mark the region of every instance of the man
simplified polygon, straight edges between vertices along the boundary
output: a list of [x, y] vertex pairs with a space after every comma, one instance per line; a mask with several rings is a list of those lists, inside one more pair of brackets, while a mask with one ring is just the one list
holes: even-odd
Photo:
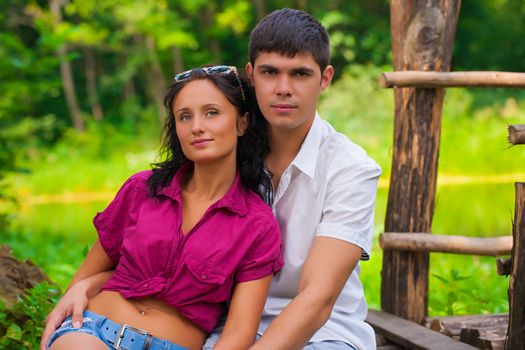
[[[282, 9], [269, 14], [255, 27], [250, 36], [249, 59], [246, 70], [255, 88], [258, 104], [269, 125], [268, 133], [270, 149], [266, 164], [273, 175], [274, 196], [272, 208], [279, 222], [283, 238], [285, 266], [274, 278], [259, 328], [259, 338], [250, 350], [331, 349], [376, 349], [373, 329], [365, 322], [367, 309], [359, 276], [359, 260], [368, 260], [373, 233], [373, 215], [378, 177], [381, 172], [379, 166], [345, 136], [337, 132], [316, 113], [319, 94], [330, 85], [334, 71], [329, 62], [329, 39], [325, 28], [312, 16], [302, 11], [290, 9]], [[208, 339], [204, 349], [210, 349], [220, 334], [220, 329]]]

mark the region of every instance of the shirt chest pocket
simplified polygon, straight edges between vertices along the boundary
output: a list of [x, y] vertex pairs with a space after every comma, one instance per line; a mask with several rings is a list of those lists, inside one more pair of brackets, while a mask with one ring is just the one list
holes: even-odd
[[216, 267], [213, 267], [202, 261], [196, 258], [190, 257], [186, 260], [186, 265], [189, 271], [200, 283], [209, 284], [223, 284], [226, 279], [225, 273]]

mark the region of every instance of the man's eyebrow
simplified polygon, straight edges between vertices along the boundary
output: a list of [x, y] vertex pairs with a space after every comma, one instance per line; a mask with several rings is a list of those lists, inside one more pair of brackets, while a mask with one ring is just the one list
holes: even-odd
[[277, 71], [278, 69], [272, 65], [268, 64], [262, 64], [258, 66], [258, 69], [263, 70], [272, 70]]
[[300, 73], [304, 74], [308, 74], [310, 75], [314, 73], [314, 69], [313, 69], [306, 67], [300, 67], [292, 69], [292, 74]]

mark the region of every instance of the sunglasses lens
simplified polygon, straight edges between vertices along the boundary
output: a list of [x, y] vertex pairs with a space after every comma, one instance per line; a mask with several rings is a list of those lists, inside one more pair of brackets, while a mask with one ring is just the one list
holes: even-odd
[[174, 80], [178, 82], [178, 81], [182, 81], [190, 77], [190, 76], [192, 72], [191, 70], [183, 72], [182, 72], [176, 75], [174, 79]]
[[219, 74], [228, 73], [232, 71], [231, 67], [227, 66], [214, 66], [210, 67], [207, 67], [206, 72], [206, 73], [211, 74]]

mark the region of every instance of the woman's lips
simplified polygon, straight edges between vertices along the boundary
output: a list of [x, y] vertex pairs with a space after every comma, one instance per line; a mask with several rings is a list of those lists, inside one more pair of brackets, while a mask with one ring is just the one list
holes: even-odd
[[212, 139], [198, 139], [191, 142], [191, 145], [197, 147], [203, 147], [207, 145], [208, 144], [214, 140]]

